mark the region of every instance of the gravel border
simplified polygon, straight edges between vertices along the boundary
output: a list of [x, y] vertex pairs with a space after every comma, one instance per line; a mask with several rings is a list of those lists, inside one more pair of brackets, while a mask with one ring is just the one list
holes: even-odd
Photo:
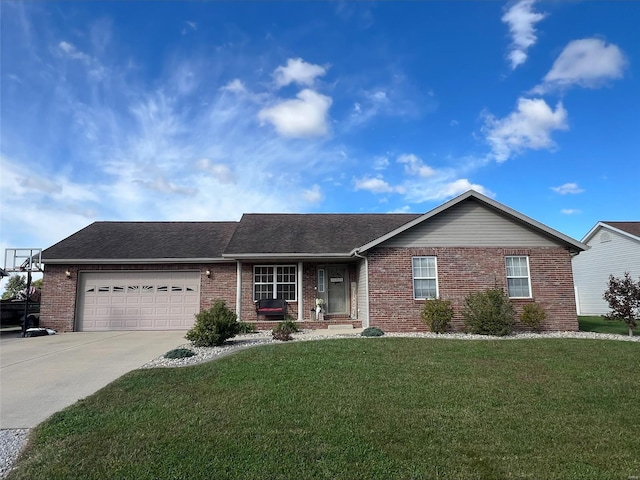
[[[195, 352], [195, 356], [179, 359], [167, 359], [161, 356], [145, 364], [141, 368], [145, 369], [190, 366], [214, 360], [240, 350], [266, 344], [281, 343], [285, 342], [273, 340], [270, 331], [260, 331], [253, 334], [238, 335], [221, 347], [193, 347], [190, 342], [176, 347], [189, 349]], [[383, 337], [431, 338], [433, 339], [488, 340], [504, 341], [546, 338], [569, 338], [623, 341], [640, 343], [640, 336], [628, 336], [587, 332], [519, 333], [503, 337], [454, 333], [439, 334], [429, 333], [391, 333], [385, 333]], [[0, 479], [4, 477], [11, 469], [20, 452], [28, 440], [29, 429], [0, 429]], [[311, 341], [334, 338], [370, 339], [380, 337], [364, 337], [354, 332], [332, 332], [328, 330], [306, 330], [299, 333], [293, 334], [294, 341]]]
[[[260, 331], [253, 334], [238, 335], [221, 347], [193, 347], [190, 342], [175, 347], [189, 349], [196, 353], [194, 356], [180, 359], [167, 359], [161, 356], [145, 364], [140, 368], [179, 367], [194, 365], [210, 361], [240, 350], [260, 345], [285, 342], [273, 340], [270, 331]], [[459, 333], [453, 333], [437, 334], [428, 332], [424, 333], [391, 333], [385, 333], [384, 337], [398, 337], [444, 339], [499, 341], [548, 338], [569, 338], [607, 340], [640, 342], [640, 336], [628, 336], [587, 332], [568, 332], [518, 333], [502, 337]], [[378, 337], [362, 337], [359, 333], [331, 332], [331, 330], [304, 330], [298, 333], [293, 334], [293, 341], [309, 341], [336, 338], [370, 339]]]
[[30, 429], [2, 429], [0, 432], [0, 478], [4, 478], [12, 468], [14, 463], [23, 447], [26, 445], [27, 440]]

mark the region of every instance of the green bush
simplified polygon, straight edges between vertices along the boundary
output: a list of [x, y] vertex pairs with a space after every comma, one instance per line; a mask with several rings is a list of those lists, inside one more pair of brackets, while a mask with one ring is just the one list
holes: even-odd
[[362, 331], [361, 336], [370, 337], [379, 337], [384, 335], [384, 333], [380, 328], [376, 327], [370, 327], [366, 328]]
[[274, 340], [288, 341], [293, 340], [292, 334], [300, 331], [295, 322], [290, 318], [288, 318], [283, 321], [279, 323], [272, 330], [272, 336]]
[[238, 321], [239, 328], [239, 332], [237, 333], [244, 334], [248, 334], [255, 333], [257, 332], [257, 328], [255, 324], [254, 323], [244, 322], [240, 321], [239, 323]]
[[239, 331], [239, 325], [236, 314], [229, 309], [222, 300], [217, 300], [210, 309], [199, 312], [196, 316], [196, 321], [194, 327], [186, 333], [186, 338], [192, 342], [194, 346], [199, 347], [220, 346], [227, 340], [235, 336]]
[[196, 353], [189, 349], [183, 348], [179, 348], [171, 350], [164, 355], [164, 358], [171, 359], [176, 359], [192, 357], [192, 356], [196, 355]]
[[530, 328], [535, 332], [540, 331], [541, 323], [546, 319], [547, 315], [541, 305], [537, 303], [529, 303], [524, 306], [521, 314], [520, 315], [520, 322], [524, 325]]
[[505, 336], [512, 332], [515, 321], [515, 311], [511, 302], [502, 288], [495, 287], [481, 292], [472, 293], [467, 295], [462, 313], [467, 330], [471, 333], [475, 334]]
[[450, 300], [434, 299], [432, 300], [426, 300], [421, 314], [423, 323], [424, 323], [429, 327], [430, 331], [438, 334], [446, 331], [453, 317], [454, 313]]

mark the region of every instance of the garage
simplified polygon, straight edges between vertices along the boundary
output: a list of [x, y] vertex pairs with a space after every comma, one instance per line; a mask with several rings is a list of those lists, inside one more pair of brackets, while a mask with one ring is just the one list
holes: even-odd
[[184, 330], [192, 327], [200, 306], [200, 272], [170, 271], [120, 271], [118, 272], [84, 272], [79, 275], [77, 330], [82, 331], [135, 330]]

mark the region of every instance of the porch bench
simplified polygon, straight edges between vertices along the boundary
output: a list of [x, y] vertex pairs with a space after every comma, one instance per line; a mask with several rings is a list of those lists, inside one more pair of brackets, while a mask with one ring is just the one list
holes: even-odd
[[262, 315], [266, 317], [271, 316], [280, 316], [285, 317], [287, 312], [287, 304], [286, 300], [282, 299], [267, 298], [265, 299], [261, 299], [256, 302], [255, 305], [257, 315]]

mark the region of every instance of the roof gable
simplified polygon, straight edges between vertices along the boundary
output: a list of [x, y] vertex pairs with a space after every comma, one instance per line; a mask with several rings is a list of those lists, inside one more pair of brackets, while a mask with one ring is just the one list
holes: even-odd
[[518, 212], [477, 192], [471, 190], [428, 212], [373, 241], [363, 245], [356, 250], [359, 252], [364, 252], [389, 240], [435, 217], [444, 212], [454, 208], [463, 202], [474, 201], [519, 225], [542, 236], [549, 238], [555, 243], [564, 245], [576, 252], [584, 251], [587, 247], [580, 242]]
[[615, 221], [600, 221], [588, 232], [582, 240], [583, 243], [588, 243], [596, 234], [600, 229], [605, 228], [616, 232], [622, 235], [640, 242], [640, 222], [630, 221], [625, 222]]

